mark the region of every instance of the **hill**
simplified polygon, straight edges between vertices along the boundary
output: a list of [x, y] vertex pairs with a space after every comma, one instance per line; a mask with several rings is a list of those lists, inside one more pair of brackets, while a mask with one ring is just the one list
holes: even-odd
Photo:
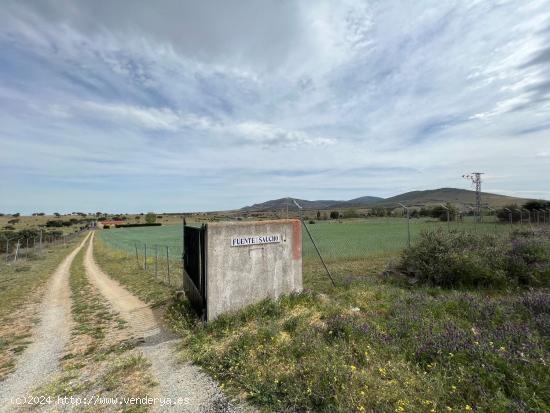
[[[458, 206], [475, 205], [475, 191], [453, 188], [441, 188], [433, 190], [413, 191], [409, 192], [385, 199], [375, 205], [389, 207], [396, 206], [401, 203], [412, 206], [436, 205], [442, 203], [450, 202]], [[520, 205], [530, 200], [529, 199], [513, 197], [497, 194], [482, 192], [482, 205], [489, 206], [495, 208], [510, 204], [516, 204]]]
[[342, 201], [330, 200], [320, 200], [312, 201], [294, 198], [287, 197], [255, 204], [242, 208], [243, 211], [264, 211], [283, 210], [287, 208], [294, 211], [298, 209], [292, 200], [294, 200], [305, 209], [326, 209]]
[[[367, 208], [376, 206], [381, 207], [393, 207], [397, 206], [401, 203], [412, 206], [420, 206], [435, 205], [448, 202], [455, 204], [460, 207], [475, 205], [475, 191], [455, 188], [440, 188], [432, 190], [413, 191], [387, 198], [383, 198], [374, 196], [365, 196], [348, 200], [313, 200], [315, 201], [291, 198], [282, 198], [252, 205], [240, 209], [243, 211], [266, 211], [283, 210], [287, 208], [292, 211], [298, 210], [292, 200], [295, 199], [305, 210], [324, 210], [334, 208]], [[530, 199], [513, 197], [497, 194], [482, 192], [482, 205], [498, 208], [508, 204], [515, 204], [522, 205]]]

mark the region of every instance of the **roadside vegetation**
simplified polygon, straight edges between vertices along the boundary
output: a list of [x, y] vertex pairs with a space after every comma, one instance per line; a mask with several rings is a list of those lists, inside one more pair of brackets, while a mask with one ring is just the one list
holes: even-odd
[[[92, 394], [96, 397], [105, 398], [143, 397], [150, 394], [156, 384], [153, 379], [149, 370], [149, 363], [136, 347], [138, 343], [130, 334], [124, 322], [95, 288], [87, 279], [83, 262], [85, 248], [76, 256], [71, 269], [70, 285], [72, 297], [72, 316], [74, 321], [71, 332], [71, 338], [61, 363], [61, 373], [51, 381], [35, 391], [36, 395], [53, 396], [84, 396]], [[119, 411], [120, 405], [89, 406], [89, 410]], [[123, 411], [146, 411], [145, 406], [130, 406], [124, 406]]]
[[[206, 325], [198, 321], [184, 303], [173, 306], [168, 313], [172, 326], [182, 335], [181, 356], [202, 366], [224, 385], [227, 392], [254, 403], [267, 411], [397, 411], [525, 411], [544, 412], [550, 409], [550, 377], [547, 372], [550, 359], [550, 290], [543, 287], [533, 289], [530, 285], [547, 285], [549, 260], [540, 254], [539, 242], [547, 243], [548, 233], [519, 233], [510, 238], [502, 235], [498, 241], [508, 246], [502, 254], [508, 257], [504, 283], [471, 282], [473, 251], [486, 256], [487, 250], [456, 251], [454, 246], [463, 242], [464, 234], [450, 233], [442, 241], [438, 234], [427, 234], [402, 256], [401, 266], [415, 262], [412, 258], [422, 256], [428, 246], [445, 245], [436, 253], [430, 252], [430, 263], [453, 282], [443, 282], [446, 288], [391, 271], [375, 277], [367, 277], [319, 291], [310, 290], [274, 301], [267, 300], [237, 313], [226, 315]], [[479, 246], [486, 235], [470, 240]], [[445, 264], [450, 260], [455, 264], [448, 269]], [[520, 278], [518, 268], [526, 275]], [[463, 275], [465, 282], [457, 282]]]
[[405, 250], [401, 264], [401, 269], [419, 281], [437, 286], [448, 287], [492, 287], [496, 288], [528, 286], [539, 287], [550, 287], [550, 230], [546, 229], [515, 231], [509, 236], [504, 237], [491, 234], [480, 234], [457, 231], [453, 232], [438, 231], [424, 232], [413, 248]]
[[14, 369], [16, 358], [31, 343], [33, 327], [39, 322], [38, 313], [39, 308], [47, 281], [52, 274], [71, 249], [81, 241], [82, 237], [78, 237], [65, 246], [61, 245], [49, 248], [45, 247], [40, 255], [31, 253], [24, 259], [18, 261], [6, 263], [4, 257], [0, 257], [0, 380]]
[[[230, 395], [252, 403], [265, 411], [369, 412], [446, 411], [523, 411], [544, 412], [550, 410], [550, 378], [548, 371], [550, 344], [549, 233], [542, 231], [509, 232], [505, 226], [494, 226], [491, 233], [478, 229], [478, 233], [437, 229], [419, 234], [412, 247], [399, 254], [388, 252], [377, 255], [375, 260], [340, 260], [331, 262], [332, 267], [339, 265], [338, 275], [352, 272], [353, 276], [337, 276], [337, 287], [332, 287], [325, 273], [304, 260], [304, 277], [306, 290], [302, 293], [262, 302], [207, 324], [199, 321], [186, 302], [175, 303], [166, 311], [169, 324], [182, 338], [180, 349], [182, 359], [197, 363], [222, 384]], [[138, 283], [156, 283], [154, 279], [121, 254], [120, 258], [99, 242], [96, 252], [100, 265], [112, 275], [127, 273], [121, 280], [140, 297], [147, 296], [146, 287], [137, 288]]]

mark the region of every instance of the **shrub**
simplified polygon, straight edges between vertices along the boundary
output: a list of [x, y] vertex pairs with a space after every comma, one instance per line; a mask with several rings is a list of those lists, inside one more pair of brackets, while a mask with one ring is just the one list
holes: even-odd
[[62, 227], [64, 223], [63, 221], [54, 220], [50, 220], [46, 222], [46, 227]]
[[468, 286], [490, 287], [519, 286], [535, 286], [548, 285], [550, 281], [550, 238], [548, 233], [515, 233], [512, 237], [483, 234], [471, 234], [463, 232], [446, 232], [442, 230], [423, 233], [417, 243], [403, 253], [400, 269], [424, 283], [445, 287]]
[[156, 221], [157, 216], [156, 215], [154, 212], [150, 212], [146, 214], [145, 219], [146, 223], [151, 224], [155, 223]]

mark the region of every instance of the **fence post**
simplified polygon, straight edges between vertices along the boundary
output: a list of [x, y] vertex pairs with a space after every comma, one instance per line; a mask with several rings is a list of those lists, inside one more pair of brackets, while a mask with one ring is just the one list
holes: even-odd
[[170, 285], [170, 272], [169, 255], [169, 248], [170, 247], [166, 246], [166, 251], [167, 267], [168, 285]]
[[138, 266], [139, 268], [140, 262], [139, 264], [139, 259], [137, 246], [137, 242], [135, 242], [135, 246], [136, 260]]
[[146, 272], [147, 268], [147, 243], [144, 243], [144, 269]]
[[158, 245], [155, 245], [155, 279], [159, 278], [158, 277]]
[[14, 258], [14, 264], [17, 261], [19, 248], [20, 247], [20, 243], [18, 239], [16, 246], [16, 248]]

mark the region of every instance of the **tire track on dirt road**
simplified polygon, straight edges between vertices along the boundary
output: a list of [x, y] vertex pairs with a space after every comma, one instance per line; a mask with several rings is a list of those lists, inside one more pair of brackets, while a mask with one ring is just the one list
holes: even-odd
[[0, 412], [15, 411], [17, 406], [11, 404], [11, 398], [29, 396], [34, 388], [47, 381], [50, 375], [56, 372], [59, 367], [59, 360], [69, 339], [71, 320], [71, 295], [69, 285], [70, 268], [73, 260], [90, 236], [89, 233], [77, 247], [65, 257], [53, 274], [47, 285], [40, 309], [41, 319], [40, 323], [33, 335], [33, 341], [19, 358], [15, 371], [0, 383]]
[[[193, 413], [224, 412], [236, 412], [235, 407], [230, 404], [215, 382], [191, 363], [179, 363], [173, 350], [179, 339], [164, 329], [149, 306], [131, 293], [101, 270], [96, 263], [93, 256], [93, 235], [88, 246], [84, 261], [87, 274], [90, 280], [108, 300], [113, 307], [128, 324], [135, 336], [142, 339], [142, 343], [139, 347], [150, 362], [152, 372], [159, 385], [157, 397], [174, 400], [183, 399], [183, 404], [175, 406], [168, 410]], [[167, 406], [156, 404], [152, 410], [166, 410]]]

